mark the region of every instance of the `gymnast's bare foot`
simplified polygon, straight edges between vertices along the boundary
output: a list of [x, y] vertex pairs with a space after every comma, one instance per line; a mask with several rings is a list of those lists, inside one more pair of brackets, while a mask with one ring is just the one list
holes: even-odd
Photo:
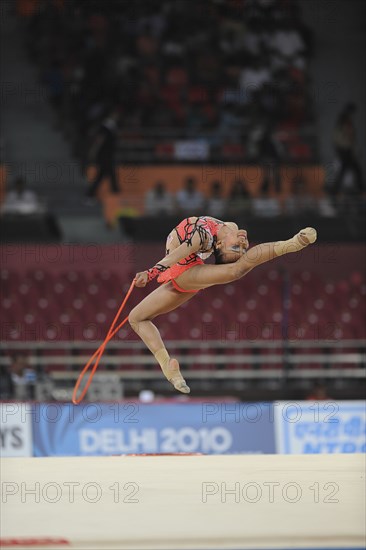
[[298, 252], [309, 245], [314, 243], [317, 238], [317, 233], [315, 229], [310, 227], [308, 227], [301, 230], [294, 236], [292, 238], [285, 241], [279, 241], [274, 244], [274, 251], [276, 256], [280, 256], [289, 253]]
[[296, 236], [300, 244], [304, 247], [314, 243], [316, 241], [317, 237], [317, 232], [314, 228], [310, 227], [301, 230], [300, 231]]
[[173, 358], [169, 360], [169, 364], [166, 375], [169, 381], [174, 387], [174, 388], [182, 393], [186, 394], [190, 393], [190, 389], [181, 374], [178, 361]]

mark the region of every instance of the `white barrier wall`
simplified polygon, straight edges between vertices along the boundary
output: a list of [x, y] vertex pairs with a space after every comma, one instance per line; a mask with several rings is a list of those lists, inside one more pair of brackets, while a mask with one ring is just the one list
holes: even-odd
[[32, 411], [33, 405], [25, 403], [0, 403], [0, 451], [1, 457], [29, 457], [33, 455], [32, 424]]
[[105, 456], [123, 454], [168, 453], [237, 454], [319, 454], [366, 453], [366, 401], [296, 401], [265, 403], [225, 403], [219, 402], [147, 404], [132, 402], [88, 403], [75, 406], [70, 403], [0, 403], [1, 427], [1, 457], [54, 456]]

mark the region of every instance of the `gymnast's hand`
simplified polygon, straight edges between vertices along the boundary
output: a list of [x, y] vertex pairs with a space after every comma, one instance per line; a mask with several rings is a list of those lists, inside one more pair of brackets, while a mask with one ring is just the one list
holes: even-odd
[[138, 287], [145, 287], [148, 281], [148, 275], [147, 271], [143, 271], [136, 274], [135, 279], [135, 286]]

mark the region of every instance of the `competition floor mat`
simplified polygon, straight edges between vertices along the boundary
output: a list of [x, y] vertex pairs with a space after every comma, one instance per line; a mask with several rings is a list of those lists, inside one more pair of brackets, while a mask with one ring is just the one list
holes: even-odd
[[1, 548], [65, 549], [106, 550], [179, 549], [234, 550], [345, 549], [349, 550], [365, 548], [365, 455], [341, 454], [335, 455], [259, 455], [205, 456], [133, 456], [34, 458], [2, 458], [1, 463]]

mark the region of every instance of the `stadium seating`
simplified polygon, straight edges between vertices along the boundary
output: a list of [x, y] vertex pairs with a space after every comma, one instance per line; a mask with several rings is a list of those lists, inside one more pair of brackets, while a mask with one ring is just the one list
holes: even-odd
[[[325, 340], [356, 339], [365, 338], [365, 304], [366, 284], [361, 274], [357, 272], [334, 283], [324, 281], [317, 275], [306, 271], [293, 275], [286, 290], [280, 273], [276, 270], [270, 270], [260, 277], [252, 277], [225, 286], [208, 289], [180, 308], [158, 319], [157, 323], [164, 339], [170, 340], [190, 339], [198, 342], [214, 340], [226, 342], [276, 340]], [[2, 340], [17, 341], [48, 341], [79, 340], [92, 341], [102, 339], [112, 320], [128, 285], [121, 284], [118, 272], [111, 270], [80, 271], [74, 270], [55, 274], [41, 269], [27, 272], [23, 278], [15, 271], [3, 269], [1, 273], [1, 308], [3, 321]], [[129, 308], [133, 307], [147, 291], [133, 293], [129, 302]], [[120, 338], [136, 339], [135, 335], [128, 329], [122, 329]]]
[[[60, 116], [60, 125], [67, 139], [72, 140], [78, 152], [85, 144], [85, 137], [91, 135], [108, 106], [118, 106], [123, 118], [123, 127], [142, 140], [146, 139], [146, 130], [155, 129], [155, 138], [144, 147], [150, 161], [168, 158], [173, 152], [173, 144], [192, 130], [196, 138], [206, 140], [212, 129], [216, 130], [215, 140], [221, 147], [210, 149], [211, 160], [243, 160], [247, 152], [245, 145], [250, 131], [238, 131], [245, 122], [253, 132], [264, 118], [270, 122], [272, 139], [276, 140], [279, 132], [291, 141], [277, 149], [283, 160], [310, 161], [317, 157], [309, 73], [313, 34], [303, 19], [300, 3], [294, 0], [287, 4], [281, 0], [254, 2], [223, 0], [209, 3], [209, 10], [204, 2], [174, 2], [166, 1], [136, 2], [65, 2], [49, 3], [42, 9], [27, 12], [27, 23], [23, 25], [25, 41], [31, 58], [38, 66], [41, 77]], [[120, 139], [118, 148], [122, 160], [128, 153], [130, 161], [140, 162], [141, 152], [135, 139], [125, 135]], [[170, 128], [171, 136], [167, 141], [164, 134], [164, 128]], [[19, 15], [26, 17], [23, 9], [18, 11]], [[155, 110], [150, 106], [158, 104], [159, 108]]]

